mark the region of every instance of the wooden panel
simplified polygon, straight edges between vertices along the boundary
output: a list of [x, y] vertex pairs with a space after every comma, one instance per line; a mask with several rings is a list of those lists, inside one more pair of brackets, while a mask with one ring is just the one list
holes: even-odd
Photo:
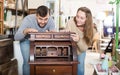
[[3, 3], [0, 3], [0, 21], [3, 21]]
[[0, 34], [3, 34], [3, 19], [4, 21], [3, 16], [3, 0], [0, 0]]
[[5, 33], [3, 31], [3, 23], [4, 22], [0, 21], [0, 34], [1, 34]]
[[12, 60], [8, 62], [1, 65], [0, 66], [0, 75], [18, 75], [18, 69], [16, 68], [18, 68], [17, 64], [17, 60], [15, 59], [13, 60]]

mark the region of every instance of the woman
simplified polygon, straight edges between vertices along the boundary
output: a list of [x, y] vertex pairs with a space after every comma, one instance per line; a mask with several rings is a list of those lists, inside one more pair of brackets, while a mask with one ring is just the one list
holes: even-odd
[[90, 45], [91, 47], [93, 35], [93, 28], [92, 15], [90, 9], [89, 9], [86, 7], [80, 7], [77, 11], [76, 16], [68, 21], [67, 26], [66, 24], [66, 29], [64, 30], [68, 31], [77, 33], [76, 34], [72, 34], [71, 36], [73, 40], [77, 43], [78, 48], [77, 53], [78, 51], [78, 61], [81, 63], [79, 64], [78, 65], [78, 75], [84, 75], [84, 63], [86, 54], [86, 50], [87, 50]]

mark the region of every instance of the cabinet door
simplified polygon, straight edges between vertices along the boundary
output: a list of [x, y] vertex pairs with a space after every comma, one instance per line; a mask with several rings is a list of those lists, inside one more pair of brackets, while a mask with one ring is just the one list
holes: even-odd
[[36, 66], [36, 75], [72, 75], [72, 66]]

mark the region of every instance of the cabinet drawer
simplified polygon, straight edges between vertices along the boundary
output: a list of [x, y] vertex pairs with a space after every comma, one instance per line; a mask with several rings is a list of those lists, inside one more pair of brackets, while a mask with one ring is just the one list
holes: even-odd
[[72, 75], [72, 66], [36, 66], [36, 75]]
[[70, 38], [69, 34], [56, 34], [52, 37], [54, 37], [54, 39], [70, 39]]

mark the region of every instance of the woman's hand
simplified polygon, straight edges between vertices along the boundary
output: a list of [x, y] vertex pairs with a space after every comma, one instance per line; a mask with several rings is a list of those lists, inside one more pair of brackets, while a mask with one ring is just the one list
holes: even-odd
[[[73, 41], [78, 42], [80, 38], [78, 34], [71, 34], [71, 39], [72, 37]], [[64, 30], [59, 31], [61, 32], [70, 32], [70, 30], [66, 29]]]
[[31, 28], [26, 28], [23, 32], [25, 35], [32, 32], [38, 32], [38, 30]]
[[78, 34], [71, 34], [72, 39], [76, 42], [78, 42], [80, 38]]

